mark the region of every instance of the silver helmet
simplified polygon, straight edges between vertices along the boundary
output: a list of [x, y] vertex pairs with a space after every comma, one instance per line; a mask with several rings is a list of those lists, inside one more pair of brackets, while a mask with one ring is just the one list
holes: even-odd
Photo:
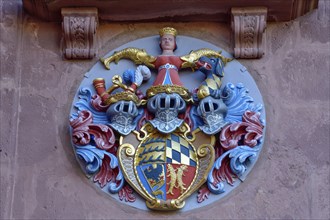
[[162, 133], [170, 133], [180, 126], [184, 120], [177, 118], [178, 114], [184, 112], [186, 108], [186, 104], [182, 97], [176, 93], [168, 94], [164, 93], [160, 93], [155, 96], [151, 98], [148, 102], [147, 106], [149, 111], [155, 115], [154, 119], [150, 120], [150, 123]]
[[224, 119], [227, 111], [227, 107], [222, 100], [223, 99], [216, 99], [212, 97], [209, 96], [203, 99], [202, 99], [197, 108], [197, 114], [203, 119], [204, 125], [199, 126], [201, 130], [205, 133], [210, 135], [219, 132], [227, 123]]
[[134, 130], [137, 124], [137, 122], [135, 119], [138, 114], [138, 110], [135, 103], [132, 101], [119, 101], [115, 103], [111, 105], [110, 105], [106, 113], [108, 118], [110, 121], [110, 126], [118, 132], [123, 135], [127, 135], [128, 134], [133, 130]]

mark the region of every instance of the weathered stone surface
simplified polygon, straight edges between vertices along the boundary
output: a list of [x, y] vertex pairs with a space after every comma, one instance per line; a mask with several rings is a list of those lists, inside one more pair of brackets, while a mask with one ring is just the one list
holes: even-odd
[[[68, 119], [72, 100], [79, 84], [85, 73], [93, 66], [97, 59], [85, 61], [62, 61], [59, 44], [61, 37], [61, 24], [43, 22], [24, 13], [20, 1], [3, 0], [0, 4], [0, 37], [1, 71], [0, 90], [1, 94], [0, 107], [0, 162], [1, 182], [0, 219], [162, 219], [166, 218], [177, 219], [265, 219], [270, 218], [291, 219], [330, 219], [330, 206], [329, 175], [330, 171], [329, 138], [330, 119], [329, 56], [330, 45], [329, 36], [330, 2], [326, 0], [320, 1], [319, 9], [293, 21], [284, 23], [269, 23], [267, 27], [265, 49], [267, 54], [260, 60], [239, 60], [247, 68], [255, 80], [263, 96], [266, 107], [267, 127], [264, 148], [256, 165], [244, 183], [222, 200], [217, 203], [190, 212], [169, 214], [142, 211], [120, 204], [93, 188], [81, 171], [74, 157], [70, 143]], [[177, 23], [111, 23], [101, 22], [98, 31], [99, 42], [96, 46], [101, 56], [125, 43], [139, 38], [157, 34], [159, 28], [169, 25], [176, 27], [181, 34], [206, 40], [231, 53], [230, 28], [222, 24], [209, 22]]]

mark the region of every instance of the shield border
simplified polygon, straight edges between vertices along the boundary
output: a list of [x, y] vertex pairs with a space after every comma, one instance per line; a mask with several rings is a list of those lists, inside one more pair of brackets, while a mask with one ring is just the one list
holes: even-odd
[[138, 177], [136, 169], [136, 161], [134, 160], [136, 152], [142, 141], [146, 139], [150, 135], [158, 132], [151, 124], [147, 123], [141, 128], [140, 132], [135, 131], [129, 135], [120, 137], [120, 146], [118, 150], [118, 158], [120, 167], [127, 182], [146, 200], [146, 204], [148, 208], [156, 210], [175, 210], [183, 208], [185, 204], [184, 200], [188, 197], [202, 185], [207, 180], [207, 176], [212, 167], [213, 162], [215, 157], [215, 153], [213, 147], [215, 143], [215, 137], [207, 135], [200, 131], [200, 128], [190, 133], [190, 128], [185, 122], [176, 130], [177, 134], [186, 139], [196, 152], [197, 158], [197, 166], [196, 173], [192, 182], [186, 191], [176, 199], [166, 200], [157, 199], [146, 190]]

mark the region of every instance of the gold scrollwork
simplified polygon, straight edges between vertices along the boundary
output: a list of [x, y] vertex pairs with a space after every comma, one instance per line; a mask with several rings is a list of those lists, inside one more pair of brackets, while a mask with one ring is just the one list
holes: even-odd
[[195, 138], [194, 134], [191, 133], [190, 130], [191, 132], [189, 125], [186, 123], [182, 123], [182, 124], [178, 129], [180, 133], [182, 133], [186, 140], [192, 142], [196, 139]]
[[121, 149], [124, 150], [125, 150], [125, 154], [129, 157], [133, 157], [135, 154], [135, 150], [134, 146], [128, 143], [125, 143], [121, 145]]
[[159, 199], [154, 199], [150, 200], [147, 200], [146, 203], [147, 207], [154, 210], [160, 209], [161, 206], [160, 202], [161, 203]]
[[186, 202], [178, 199], [174, 199], [176, 200], [172, 200], [171, 203], [172, 207], [174, 207], [176, 209], [180, 209], [184, 207], [185, 203]]
[[156, 131], [156, 130], [150, 123], [146, 123], [140, 130], [140, 132], [137, 132], [136, 135], [138, 140], [141, 141], [149, 134], [150, 134]]
[[176, 210], [181, 209], [184, 207], [185, 203], [186, 202], [178, 199], [162, 201], [164, 200], [155, 199], [151, 199], [153, 200], [147, 200], [146, 203], [147, 207], [153, 210]]
[[208, 144], [204, 144], [200, 146], [197, 150], [197, 155], [200, 157], [204, 157], [208, 154], [210, 153], [212, 146]]
[[150, 123], [147, 123], [144, 128], [147, 133], [150, 133], [156, 130], [155, 129]]

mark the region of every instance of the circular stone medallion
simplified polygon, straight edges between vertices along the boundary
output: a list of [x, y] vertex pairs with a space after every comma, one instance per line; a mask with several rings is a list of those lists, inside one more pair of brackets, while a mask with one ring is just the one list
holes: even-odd
[[[158, 70], [150, 66], [151, 78], [135, 88], [132, 82], [141, 82], [140, 76], [147, 78], [148, 68], [132, 62], [133, 56], [128, 59], [120, 59], [117, 64], [111, 61], [108, 71], [100, 60], [84, 76], [72, 104], [70, 120], [72, 144], [76, 157], [83, 171], [93, 184], [117, 201], [144, 210], [152, 209], [189, 211], [218, 201], [240, 184], [251, 170], [257, 159], [262, 148], [265, 129], [265, 113], [262, 98], [256, 84], [246, 68], [236, 60], [225, 62], [217, 57], [201, 59], [202, 66], [207, 67], [206, 61], [213, 68], [213, 72], [195, 70], [188, 68], [179, 69], [179, 76], [183, 85], [179, 88], [169, 86], [152, 97], [146, 96], [146, 91], [153, 86]], [[207, 42], [190, 37], [178, 36], [176, 40], [178, 47], [174, 55], [181, 57], [204, 47], [217, 52], [222, 51], [221, 56], [232, 59], [230, 54]], [[156, 57], [161, 53], [158, 35], [132, 41], [108, 53], [105, 58], [125, 49], [131, 47], [144, 49], [147, 54]], [[198, 95], [205, 87], [208, 94], [204, 96]], [[191, 92], [184, 96], [179, 94], [181, 90]], [[161, 130], [158, 125], [170, 129]], [[216, 68], [222, 68], [220, 72], [216, 72]], [[161, 67], [170, 70], [171, 66]], [[212, 78], [214, 73], [218, 78]], [[143, 137], [152, 137], [147, 140]]]

